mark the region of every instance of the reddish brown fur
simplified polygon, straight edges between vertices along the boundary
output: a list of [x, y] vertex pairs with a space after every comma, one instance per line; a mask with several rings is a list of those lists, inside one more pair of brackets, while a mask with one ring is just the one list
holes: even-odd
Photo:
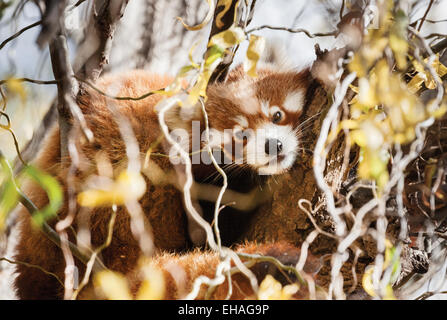
[[[228, 83], [233, 83], [243, 79], [247, 82], [255, 85], [255, 90], [254, 94], [259, 101], [263, 101], [270, 102], [271, 105], [282, 106], [284, 100], [288, 93], [301, 89], [305, 90], [309, 85], [309, 72], [306, 70], [300, 73], [290, 72], [278, 73], [267, 69], [259, 71], [256, 79], [251, 78], [244, 73], [242, 67], [239, 67], [230, 74], [227, 83], [215, 85], [208, 89], [207, 113], [209, 118], [210, 126], [218, 130], [222, 130], [234, 127], [235, 123], [231, 117], [234, 113], [234, 110], [237, 109], [236, 105], [239, 101], [235, 102], [233, 98], [233, 90], [228, 87]], [[248, 120], [250, 128], [256, 128], [256, 124], [262, 121], [268, 120], [266, 116], [259, 112], [251, 115], [244, 114]], [[281, 124], [291, 124], [298, 125], [300, 113], [291, 113], [286, 111], [286, 116]], [[243, 106], [248, 101], [240, 101]]]
[[[81, 148], [81, 154], [85, 157], [81, 166], [84, 171], [78, 173], [79, 182], [95, 171], [94, 157], [99, 148], [107, 154], [112, 164], [117, 166], [126, 159], [125, 147], [114, 119], [107, 109], [105, 98], [89, 89], [80, 99], [79, 104], [85, 116], [89, 127], [94, 131], [95, 144], [84, 143]], [[155, 246], [165, 250], [178, 250], [187, 247], [187, 237], [185, 231], [185, 221], [181, 197], [176, 188], [169, 186], [152, 187], [147, 179], [148, 191], [141, 201], [143, 209], [147, 213], [150, 224], [158, 227], [153, 229]], [[27, 211], [24, 209], [19, 212], [21, 223], [21, 235], [15, 260], [39, 266], [63, 279], [65, 263], [60, 249], [43, 236], [42, 232], [33, 227]], [[123, 208], [119, 208], [115, 224], [112, 242], [102, 253], [102, 260], [111, 269], [125, 273], [132, 269], [140, 253], [140, 249], [130, 231], [129, 216]], [[158, 94], [139, 101], [121, 101], [118, 108], [124, 116], [130, 120], [141, 150], [147, 150], [152, 142], [156, 140], [160, 134], [156, 115], [152, 107], [162, 98]], [[15, 282], [19, 297], [25, 299], [50, 299], [62, 296], [62, 289], [54, 278], [37, 269], [19, 265], [17, 269], [18, 276]], [[173, 79], [148, 74], [141, 71], [130, 73], [119, 78], [109, 77], [100, 81], [97, 85], [103, 89], [115, 81], [124, 79], [124, 86], [117, 96], [139, 96], [152, 89], [159, 89], [169, 84]], [[50, 134], [34, 164], [59, 178], [61, 184], [65, 186], [66, 174], [69, 163], [64, 163], [65, 167], [61, 168], [60, 155], [59, 129], [55, 128]], [[111, 208], [97, 208], [92, 211], [89, 217], [91, 226], [92, 244], [95, 248], [105, 242]], [[38, 207], [44, 207], [47, 202], [46, 192], [33, 184], [25, 188], [25, 192]], [[160, 157], [153, 160], [163, 169], [170, 167], [169, 159]], [[63, 206], [59, 217], [66, 216], [67, 207]], [[164, 152], [161, 145], [154, 152]], [[76, 219], [73, 228], [78, 228]], [[72, 235], [71, 240], [75, 240]]]
[[[139, 101], [118, 101], [110, 100], [90, 89], [84, 89], [78, 102], [88, 125], [92, 129], [95, 139], [94, 144], [79, 140], [77, 144], [81, 157], [81, 163], [76, 175], [76, 183], [73, 187], [79, 192], [83, 182], [89, 175], [96, 173], [95, 156], [99, 151], [106, 153], [117, 173], [125, 166], [126, 160], [125, 146], [116, 123], [107, 106], [108, 103], [115, 103], [123, 116], [129, 120], [139, 145], [141, 152], [145, 152], [161, 134], [156, 113], [153, 108], [163, 96], [154, 95]], [[186, 222], [181, 193], [171, 185], [155, 186], [146, 178], [147, 191], [140, 202], [152, 227], [155, 246], [161, 251], [178, 251], [188, 247], [188, 237], [186, 231]], [[28, 212], [22, 208], [19, 214], [21, 223], [21, 234], [15, 260], [38, 266], [57, 275], [60, 279], [64, 279], [65, 262], [60, 249], [45, 237], [41, 231], [33, 227]], [[125, 209], [119, 207], [112, 240], [109, 247], [102, 251], [101, 257], [107, 267], [125, 274], [131, 274], [140, 254], [140, 249], [130, 230], [129, 217]], [[17, 270], [18, 275], [15, 283], [19, 297], [23, 299], [51, 299], [63, 297], [63, 289], [54, 278], [35, 268], [18, 265]], [[165, 87], [171, 82], [171, 78], [152, 75], [142, 71], [134, 71], [117, 77], [110, 76], [99, 81], [96, 86], [103, 90], [118, 81], [124, 86], [115, 94], [119, 96], [140, 96], [148, 91]], [[70, 161], [60, 161], [59, 128], [54, 128], [47, 138], [34, 164], [56, 177], [67, 191], [66, 179]], [[202, 274], [212, 276], [219, 259], [215, 254], [196, 251], [182, 256], [166, 254], [154, 258], [154, 263], [162, 267], [166, 261], [175, 261], [187, 271], [189, 281]], [[232, 108], [231, 101], [227, 101], [218, 93], [222, 86], [210, 87], [207, 108], [211, 124], [217, 128], [221, 126], [232, 127], [225, 123]], [[281, 90], [289, 90], [294, 86], [305, 85], [304, 74], [285, 74], [277, 75], [264, 73], [273, 81], [281, 82], [276, 93], [267, 97], [262, 96], [269, 84], [261, 80], [257, 89], [257, 94], [278, 104], [282, 103], [283, 94]], [[105, 242], [111, 212], [111, 208], [94, 208], [87, 214], [90, 224], [92, 246], [97, 247]], [[43, 207], [48, 201], [45, 192], [36, 185], [28, 184], [25, 188], [25, 192], [38, 207]], [[245, 294], [251, 292], [248, 283], [245, 278], [239, 275], [235, 277], [240, 289], [235, 290], [233, 298], [243, 298]], [[163, 171], [173, 168], [167, 157], [151, 157]], [[178, 291], [170, 279], [166, 299], [179, 298]], [[266, 247], [248, 245], [244, 251], [266, 253]], [[153, 151], [163, 153], [167, 150], [167, 142], [163, 140]], [[222, 298], [227, 294], [224, 287], [215, 292], [215, 298]], [[67, 203], [59, 212], [60, 219], [67, 215]], [[79, 228], [78, 216], [73, 223], [74, 231]], [[82, 264], [76, 260], [81, 278], [83, 271]], [[236, 71], [230, 77], [230, 82], [235, 81], [238, 75]], [[70, 233], [70, 241], [76, 241], [74, 235]], [[50, 225], [54, 226], [56, 221], [51, 221]], [[298, 121], [294, 117], [288, 121]], [[190, 288], [191, 282], [185, 285]], [[214, 109], [213, 104], [219, 105]]]
[[[197, 249], [190, 253], [185, 255], [165, 253], [151, 260], [152, 266], [162, 271], [164, 280], [166, 285], [166, 290], [163, 299], [169, 300], [176, 299], [182, 299], [192, 290], [194, 281], [193, 280], [200, 276], [206, 276], [211, 279], [215, 277], [217, 266], [220, 262], [217, 252], [203, 251]], [[274, 257], [286, 265], [295, 265], [300, 257], [300, 250], [288, 243], [284, 242], [269, 243], [259, 244], [251, 242], [238, 246], [235, 251], [243, 253], [269, 256]], [[263, 262], [255, 265], [251, 269], [260, 284], [267, 274], [271, 274], [284, 285], [292, 283], [296, 280], [293, 275], [279, 269], [271, 263]], [[257, 299], [248, 278], [240, 273], [235, 273], [232, 277], [232, 294], [230, 298], [234, 300], [253, 299]], [[215, 289], [209, 298], [212, 299], [222, 300], [226, 298], [228, 293], [228, 281], [225, 281]], [[141, 283], [141, 275], [136, 271], [127, 275], [133, 293], [136, 294]], [[307, 260], [304, 270], [310, 274], [315, 274], [318, 270], [320, 266], [319, 260], [311, 256]], [[303, 299], [308, 297], [308, 288], [302, 285], [300, 289], [294, 297]], [[209, 287], [203, 284], [196, 299], [204, 299]], [[176, 280], [172, 274], [176, 274]], [[180, 273], [183, 277], [177, 277]]]

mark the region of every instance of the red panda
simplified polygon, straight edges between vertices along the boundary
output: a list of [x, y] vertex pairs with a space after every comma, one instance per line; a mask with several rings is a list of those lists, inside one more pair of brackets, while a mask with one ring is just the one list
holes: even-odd
[[[59, 130], [57, 126], [49, 133], [35, 161], [35, 165], [56, 177], [63, 187], [67, 200], [69, 187], [79, 193], [82, 189], [82, 184], [91, 174], [97, 174], [97, 157], [106, 157], [110, 163], [115, 176], [127, 163], [126, 148], [115, 118], [108, 106], [112, 102], [120, 114], [130, 124], [143, 160], [147, 150], [151, 150], [151, 165], [145, 170], [147, 190], [139, 202], [150, 227], [157, 252], [154, 259], [167, 260], [160, 252], [181, 252], [184, 268], [193, 268], [192, 260], [198, 253], [184, 252], [193, 246], [202, 246], [205, 241], [205, 233], [185, 211], [182, 193], [173, 181], [157, 181], [155, 167], [180, 179], [182, 168], [172, 163], [173, 157], [155, 155], [169, 155], [172, 146], [163, 135], [155, 106], [164, 98], [158, 93], [141, 100], [117, 100], [108, 98], [90, 87], [84, 87], [78, 96], [77, 102], [94, 137], [93, 144], [80, 139], [75, 143], [80, 157], [74, 180], [68, 185], [67, 180], [71, 159], [61, 159]], [[246, 75], [240, 67], [230, 73], [227, 82], [208, 86], [205, 105], [210, 131], [210, 144], [229, 178], [229, 192], [246, 194], [263, 185], [269, 176], [283, 173], [295, 163], [299, 147], [298, 133], [301, 113], [306, 104], [306, 93], [311, 81], [309, 71], [276, 72], [268, 69], [260, 70], [258, 78], [254, 79]], [[64, 279], [65, 261], [61, 250], [32, 225], [28, 212], [23, 208], [19, 210], [20, 224], [20, 236], [16, 250], [15, 260], [19, 261], [15, 285], [20, 299], [62, 299], [64, 290], [55, 278], [40, 270], [45, 270]], [[141, 248], [131, 232], [131, 219], [125, 208], [118, 206], [111, 244], [101, 252], [101, 258], [107, 268], [126, 274], [131, 274], [141, 253]], [[167, 87], [174, 79], [139, 70], [101, 78], [94, 86], [105, 92], [112, 87], [117, 88], [115, 95], [137, 97], [149, 91]], [[90, 244], [94, 248], [103, 244], [107, 236], [107, 228], [111, 215], [111, 208], [103, 207], [88, 209], [77, 207], [68, 238], [76, 243], [76, 233], [87, 225], [90, 232]], [[187, 142], [191, 147], [191, 158], [196, 154], [194, 149], [193, 122], [198, 126], [200, 136], [205, 128], [202, 109], [198, 103], [185, 114], [185, 109], [177, 105], [166, 113], [166, 123], [171, 133], [182, 128], [189, 136]], [[221, 233], [224, 245], [230, 245], [240, 240], [243, 230], [244, 223], [249, 223], [249, 213], [240, 214], [236, 203], [236, 208], [227, 207], [220, 214]], [[199, 161], [193, 162], [192, 172], [196, 183], [220, 185], [222, 181], [213, 164], [206, 160], [205, 143], [201, 138], [198, 145]], [[208, 194], [196, 194], [194, 204], [207, 220], [211, 222], [214, 205]], [[36, 185], [28, 184], [24, 191], [39, 208], [45, 206], [48, 200], [44, 191]], [[52, 226], [69, 213], [69, 204], [66, 200], [56, 219], [49, 222]], [[272, 246], [259, 247], [258, 252], [252, 244], [246, 246], [246, 250], [267, 255]], [[206, 266], [216, 266], [218, 256], [209, 254], [207, 259]], [[81, 276], [84, 271], [82, 263], [76, 260]], [[177, 298], [178, 294], [170, 294], [166, 298]]]

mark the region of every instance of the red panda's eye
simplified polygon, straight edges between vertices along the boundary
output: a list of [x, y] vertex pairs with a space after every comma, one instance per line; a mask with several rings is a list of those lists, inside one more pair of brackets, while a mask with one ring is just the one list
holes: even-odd
[[272, 117], [272, 121], [275, 123], [279, 122], [282, 118], [282, 114], [281, 111], [278, 111], [274, 113]]

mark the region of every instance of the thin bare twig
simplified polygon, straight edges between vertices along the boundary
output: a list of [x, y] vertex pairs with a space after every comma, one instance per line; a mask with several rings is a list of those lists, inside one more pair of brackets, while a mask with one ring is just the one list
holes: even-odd
[[53, 277], [63, 286], [64, 286], [64, 283], [63, 282], [56, 274], [46, 270], [38, 265], [32, 264], [25, 262], [13, 260], [11, 260], [5, 257], [0, 257], [0, 261], [5, 261], [11, 264], [23, 265], [24, 266], [32, 268], [35, 268], [43, 272], [44, 273]]
[[286, 31], [292, 33], [303, 33], [310, 38], [336, 36], [337, 32], [337, 31], [324, 32], [316, 33], [312, 33], [305, 29], [301, 28], [292, 28], [273, 26], [267, 25], [263, 25], [258, 27], [251, 29], [246, 32], [248, 34], [264, 29], [277, 30]]
[[[58, 80], [39, 80], [28, 78], [24, 77], [26, 78], [14, 78], [14, 81], [25, 82], [27, 82], [42, 85], [54, 85], [58, 84]], [[2, 85], [6, 83], [11, 80], [5, 79], [1, 80], [0, 81], [0, 85]]]
[[30, 29], [42, 24], [42, 20], [40, 20], [23, 28], [17, 32], [13, 35], [3, 41], [0, 45], [0, 50], [9, 42], [15, 39], [21, 35], [21, 34]]
[[430, 2], [423, 16], [417, 29], [418, 33], [421, 30], [422, 26], [425, 21], [426, 18], [428, 14], [431, 9], [434, 2], [434, 0], [430, 0]]
[[87, 80], [83, 79], [80, 77], [75, 75], [74, 77], [80, 82], [85, 84], [100, 94], [108, 98], [116, 100], [126, 100], [137, 101], [142, 100], [146, 98], [155, 94], [159, 93], [165, 89], [163, 88], [156, 90], [150, 91], [142, 95], [137, 97], [125, 96], [117, 96], [109, 94], [100, 89], [94, 85], [94, 84]]

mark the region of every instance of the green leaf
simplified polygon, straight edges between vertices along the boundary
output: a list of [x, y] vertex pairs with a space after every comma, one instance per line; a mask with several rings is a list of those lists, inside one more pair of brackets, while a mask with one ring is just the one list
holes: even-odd
[[35, 181], [46, 191], [49, 202], [45, 207], [33, 213], [33, 221], [40, 227], [47, 220], [55, 216], [62, 205], [63, 201], [63, 194], [62, 189], [58, 181], [53, 177], [32, 166], [28, 166], [24, 169], [24, 173], [29, 176]]
[[183, 66], [180, 70], [178, 74], [181, 77], [185, 75], [190, 71], [194, 69], [194, 66], [190, 65], [185, 65], [187, 66]]
[[6, 160], [4, 158], [0, 158], [0, 166], [4, 175], [4, 180], [2, 188], [0, 190], [0, 232], [4, 230], [8, 214], [14, 209], [18, 202], [19, 198], [18, 191], [17, 193], [16, 186], [12, 179], [10, 167]]
[[18, 203], [19, 197], [14, 184], [11, 180], [8, 180], [5, 184], [1, 193], [0, 191], [0, 232], [4, 230], [6, 224], [6, 220], [9, 213], [15, 208]]
[[207, 56], [205, 61], [205, 65], [206, 67], [210, 66], [218, 59], [222, 58], [224, 53], [224, 49], [217, 45], [212, 45], [208, 50], [207, 52]]

